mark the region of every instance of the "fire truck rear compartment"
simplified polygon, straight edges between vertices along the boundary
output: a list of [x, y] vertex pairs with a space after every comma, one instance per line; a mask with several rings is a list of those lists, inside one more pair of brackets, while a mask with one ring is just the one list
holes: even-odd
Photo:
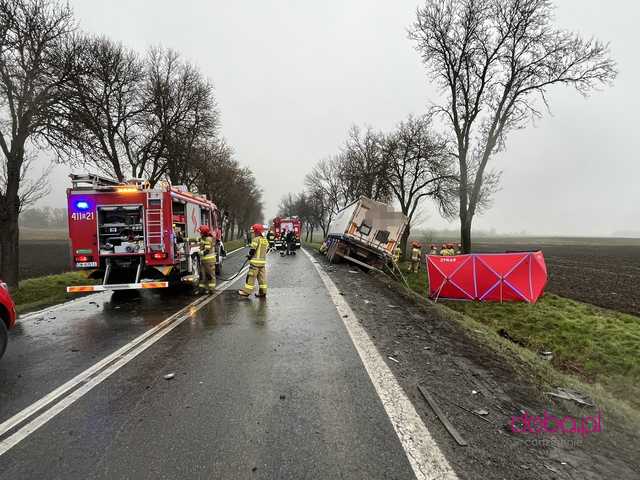
[[120, 205], [116, 206], [98, 206], [98, 222], [99, 250], [101, 256], [125, 254], [134, 255], [144, 255], [145, 251], [145, 234], [143, 220], [144, 218], [142, 205]]

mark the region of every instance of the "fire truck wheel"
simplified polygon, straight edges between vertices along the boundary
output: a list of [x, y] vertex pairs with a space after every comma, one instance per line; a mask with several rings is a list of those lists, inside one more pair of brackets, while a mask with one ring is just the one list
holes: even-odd
[[8, 338], [8, 333], [7, 328], [3, 319], [0, 316], [0, 358], [2, 357], [6, 349]]

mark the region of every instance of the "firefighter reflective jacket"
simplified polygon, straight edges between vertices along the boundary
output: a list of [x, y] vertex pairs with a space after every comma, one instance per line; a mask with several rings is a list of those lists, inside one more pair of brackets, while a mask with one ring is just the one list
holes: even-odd
[[208, 237], [201, 237], [199, 240], [199, 244], [201, 255], [202, 260], [206, 262], [211, 262], [215, 263], [216, 259], [215, 251], [214, 246], [214, 241], [212, 237], [206, 236]]
[[251, 258], [249, 263], [256, 267], [264, 267], [266, 264], [266, 255], [269, 245], [268, 240], [261, 236], [255, 236], [251, 244], [250, 251]]
[[411, 257], [412, 261], [419, 261], [420, 259], [421, 254], [421, 250], [417, 248], [413, 248], [412, 251], [412, 255]]

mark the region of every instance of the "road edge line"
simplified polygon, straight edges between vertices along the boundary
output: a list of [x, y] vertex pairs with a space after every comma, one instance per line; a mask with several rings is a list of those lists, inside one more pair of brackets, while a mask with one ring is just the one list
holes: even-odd
[[321, 267], [318, 262], [304, 247], [303, 250], [319, 275], [342, 321], [379, 397], [418, 480], [457, 480], [458, 477], [436, 443], [410, 400], [383, 359], [369, 336], [331, 278]]

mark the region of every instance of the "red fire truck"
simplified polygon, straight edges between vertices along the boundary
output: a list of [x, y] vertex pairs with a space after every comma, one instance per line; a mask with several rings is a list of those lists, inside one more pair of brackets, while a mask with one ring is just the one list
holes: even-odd
[[204, 196], [188, 192], [186, 188], [161, 182], [152, 189], [146, 181], [136, 179], [124, 183], [90, 174], [80, 175], [71, 174], [72, 188], [67, 190], [69, 235], [73, 268], [92, 270], [91, 277], [102, 279], [102, 285], [73, 286], [66, 289], [70, 292], [78, 292], [168, 287], [170, 282], [187, 281], [197, 283], [200, 275], [200, 257], [197, 228], [203, 225], [209, 225], [215, 237], [218, 263], [215, 268], [218, 274], [226, 254], [222, 240], [222, 218], [216, 205]]
[[302, 224], [300, 219], [296, 215], [291, 217], [277, 217], [273, 219], [272, 227], [274, 231], [276, 238], [275, 244], [277, 249], [283, 248], [282, 235], [289, 231], [293, 231], [296, 238], [295, 248], [299, 249], [301, 245], [301, 233]]

